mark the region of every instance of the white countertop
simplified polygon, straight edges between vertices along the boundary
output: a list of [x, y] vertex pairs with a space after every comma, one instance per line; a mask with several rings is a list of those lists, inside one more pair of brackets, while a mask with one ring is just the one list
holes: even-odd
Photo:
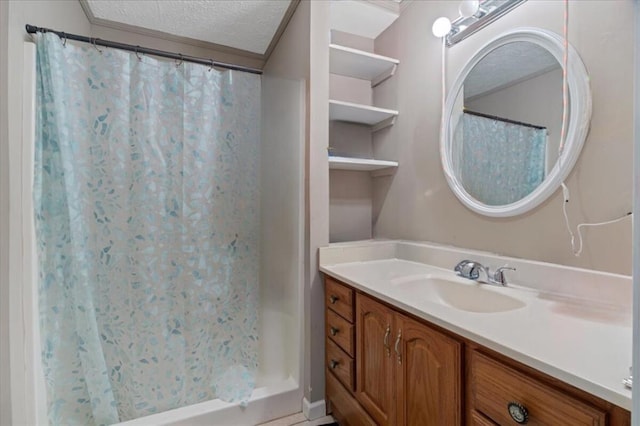
[[[632, 353], [631, 304], [626, 279], [631, 286], [630, 277], [502, 257], [459, 249], [392, 241], [380, 244], [373, 250], [364, 243], [353, 245], [340, 245], [321, 249], [320, 264], [321, 271], [362, 291], [414, 315], [496, 351], [628, 410], [631, 410], [631, 392], [622, 385], [621, 380], [628, 376]], [[460, 310], [437, 301], [410, 288], [394, 284], [406, 277], [434, 275], [462, 281], [470, 285], [479, 285], [454, 275], [453, 268], [401, 259], [397, 255], [406, 251], [408, 245], [411, 251], [423, 250], [422, 257], [438, 259], [435, 263], [442, 263], [442, 251], [448, 251], [447, 256], [460, 260], [470, 258], [488, 264], [500, 262], [518, 266], [518, 270], [538, 270], [550, 277], [560, 267], [565, 281], [573, 275], [585, 283], [575, 283], [577, 288], [584, 287], [586, 294], [567, 295], [566, 281], [561, 294], [550, 291], [549, 283], [538, 288], [529, 285], [519, 285], [517, 272], [511, 276], [512, 284], [505, 288], [483, 284], [483, 290], [501, 293], [523, 302], [524, 306], [513, 310], [493, 313], [479, 313]], [[340, 263], [341, 257], [349, 261]], [[424, 255], [425, 250], [432, 254]]]

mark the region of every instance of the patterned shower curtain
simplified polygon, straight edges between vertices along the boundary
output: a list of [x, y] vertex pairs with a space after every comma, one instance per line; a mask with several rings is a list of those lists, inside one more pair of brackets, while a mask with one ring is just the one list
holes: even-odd
[[198, 65], [155, 60], [116, 50], [66, 44], [53, 34], [37, 35], [37, 116], [35, 185], [34, 190], [39, 267], [39, 306], [43, 363], [47, 392], [50, 424], [109, 424], [215, 398], [245, 402], [252, 392], [257, 365], [259, 245], [259, 168], [260, 76], [234, 71], [221, 71]]
[[513, 203], [525, 197], [539, 186], [545, 178], [545, 170], [547, 130], [464, 113], [456, 127], [453, 157], [457, 175], [466, 191], [477, 200], [488, 205], [503, 205]]

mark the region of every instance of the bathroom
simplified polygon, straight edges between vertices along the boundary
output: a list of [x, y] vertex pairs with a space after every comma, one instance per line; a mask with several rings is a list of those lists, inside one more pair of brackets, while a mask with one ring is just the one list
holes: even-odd
[[[515, 28], [533, 27], [564, 36], [565, 2], [527, 0], [465, 40], [443, 50], [443, 40], [432, 34], [432, 25], [438, 17], [458, 18], [459, 1], [294, 1], [280, 7], [280, 18], [259, 53], [247, 54], [219, 43], [213, 44], [99, 17], [88, 5], [93, 1], [9, 1], [0, 2], [0, 205], [0, 247], [1, 389], [0, 424], [32, 424], [47, 417], [38, 371], [37, 337], [29, 332], [37, 322], [33, 247], [29, 187], [31, 150], [23, 141], [28, 139], [27, 70], [25, 43], [32, 41], [24, 26], [29, 24], [80, 35], [199, 57], [262, 70], [263, 119], [262, 184], [262, 232], [262, 273], [268, 276], [261, 291], [262, 309], [273, 314], [269, 321], [263, 316], [260, 343], [277, 351], [263, 350], [261, 362], [277, 379], [270, 383], [266, 374], [263, 391], [244, 408], [231, 404], [205, 408], [195, 404], [193, 413], [154, 419], [143, 424], [255, 424], [302, 412], [305, 419], [322, 419], [331, 404], [325, 404], [326, 352], [324, 274], [318, 271], [331, 263], [347, 262], [347, 247], [368, 247], [350, 260], [366, 261], [365, 252], [419, 262], [434, 258], [425, 251], [437, 251], [433, 265], [450, 270], [466, 256], [493, 267], [517, 265], [518, 271], [504, 275], [516, 285], [526, 283], [525, 271], [547, 277], [548, 295], [559, 280], [582, 272], [600, 297], [609, 296], [605, 282], [620, 288], [630, 310], [632, 269], [639, 263], [633, 259], [632, 214], [633, 207], [634, 86], [635, 4], [630, 0], [568, 2], [568, 39], [587, 70], [592, 104], [588, 132], [576, 161], [565, 177], [566, 193], [557, 185], [543, 201], [525, 212], [510, 216], [483, 215], [462, 204], [450, 186], [442, 166], [441, 150], [443, 54], [447, 90], [451, 88], [471, 57], [491, 40]], [[394, 74], [374, 83], [332, 73], [330, 43], [395, 59]], [[346, 123], [330, 118], [329, 101], [369, 105], [398, 112], [397, 117], [374, 131], [365, 126]], [[629, 338], [614, 381], [622, 388], [615, 390], [625, 401], [608, 402], [631, 412], [631, 392], [621, 386], [631, 364], [631, 319], [623, 315], [628, 321], [619, 333]], [[330, 164], [326, 148], [333, 157], [359, 157], [394, 162], [398, 166], [372, 172], [341, 170]], [[418, 248], [400, 244], [375, 247], [348, 243], [373, 239], [424, 243]], [[577, 224], [606, 222], [622, 218], [611, 224], [581, 228], [582, 251], [577, 257]], [[382, 21], [382, 32], [365, 33], [368, 19]], [[429, 322], [421, 314], [405, 304], [403, 311]], [[603, 323], [589, 319], [595, 334]], [[563, 208], [575, 237], [573, 247]], [[394, 304], [379, 293], [385, 304]]]

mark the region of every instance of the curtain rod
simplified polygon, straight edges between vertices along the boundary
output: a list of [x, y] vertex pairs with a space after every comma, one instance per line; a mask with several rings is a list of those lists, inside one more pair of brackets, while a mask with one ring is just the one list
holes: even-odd
[[254, 68], [214, 61], [215, 60], [175, 53], [148, 48], [95, 38], [72, 34], [27, 24], [25, 27], [27, 33], [32, 34], [39, 32], [44, 33], [53, 33], [65, 40], [71, 40], [88, 43], [94, 45], [107, 47], [160, 57], [200, 64], [212, 67], [217, 67], [256, 74], [262, 74], [262, 70]]
[[546, 127], [527, 123], [509, 119], [496, 116], [482, 113], [473, 111], [467, 109], [463, 109], [463, 113], [481, 117], [491, 119], [508, 123], [543, 130], [547, 129]]

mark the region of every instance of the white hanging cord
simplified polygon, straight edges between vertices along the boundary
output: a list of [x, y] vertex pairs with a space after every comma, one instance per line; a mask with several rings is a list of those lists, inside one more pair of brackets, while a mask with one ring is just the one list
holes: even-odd
[[[563, 33], [564, 37], [563, 66], [563, 111], [561, 132], [558, 153], [558, 167], [562, 166], [563, 153], [566, 140], [568, 113], [569, 108], [568, 103], [569, 99], [568, 86], [568, 62], [569, 44], [568, 40], [569, 12], [569, 4], [568, 0], [564, 0], [564, 18]], [[578, 243], [576, 248], [576, 237], [571, 226], [566, 207], [570, 198], [570, 191], [566, 184], [562, 181], [561, 185], [563, 193], [563, 214], [566, 226], [570, 236], [571, 247], [574, 256], [579, 257], [583, 250], [583, 246], [582, 227], [593, 227], [607, 225], [619, 222], [632, 215], [632, 211], [618, 218], [606, 221], [594, 223], [580, 223], [576, 228], [578, 239]]]
[[[574, 247], [574, 256], [579, 257], [582, 252], [583, 246], [583, 241], [581, 229], [583, 227], [592, 227], [612, 224], [623, 220], [632, 215], [632, 212], [630, 212], [625, 215], [621, 217], [611, 220], [602, 222], [594, 223], [582, 223], [577, 226], [578, 242], [578, 247], [576, 250]], [[574, 246], [574, 242], [572, 237], [572, 249]]]
[[[563, 59], [562, 82], [562, 98], [563, 106], [562, 121], [560, 137], [560, 141], [558, 149], [558, 167], [560, 170], [562, 166], [563, 154], [566, 136], [566, 127], [568, 112], [568, 81], [567, 76], [568, 54], [568, 0], [564, 0], [564, 14], [563, 18], [564, 22], [563, 29]], [[561, 184], [563, 195], [562, 209], [566, 227], [570, 237], [572, 250], [575, 256], [579, 256], [576, 251], [575, 246], [575, 236], [572, 230], [567, 211], [566, 206], [569, 201], [570, 195], [569, 189], [563, 181]], [[582, 240], [580, 235], [580, 242]]]

